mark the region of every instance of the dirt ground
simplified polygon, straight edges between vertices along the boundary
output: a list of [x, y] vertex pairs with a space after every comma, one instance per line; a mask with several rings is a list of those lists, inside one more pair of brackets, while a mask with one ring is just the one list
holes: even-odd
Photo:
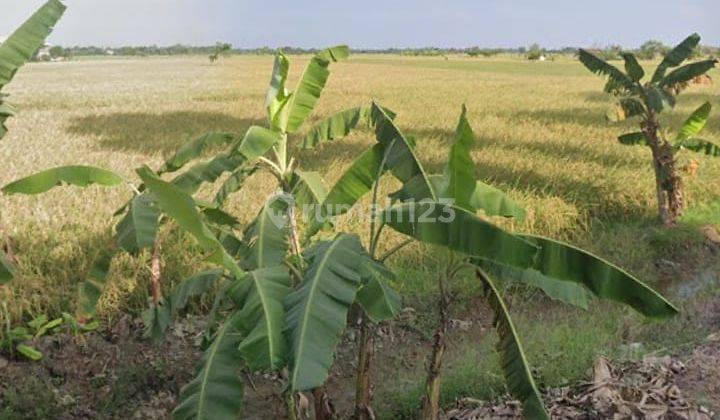
[[[41, 338], [35, 345], [46, 356], [37, 363], [0, 358], [0, 418], [15, 419], [27, 418], [80, 419], [116, 418], [155, 419], [169, 418], [180, 388], [192, 378], [199, 354], [204, 322], [198, 318], [182, 319], [171, 329], [164, 343], [156, 345], [141, 340], [141, 322], [125, 317], [108, 331], [76, 336], [58, 334]], [[720, 299], [696, 308], [708, 315], [700, 321], [714, 323], [714, 332], [695, 348], [682, 355], [648, 358], [638, 362], [607, 363], [608, 377], [598, 378], [598, 366], [588, 381], [565, 388], [548, 390], [545, 395], [546, 403], [556, 418], [603, 418], [614, 412], [617, 418], [666, 418], [709, 419], [715, 413], [720, 413]], [[390, 368], [404, 362], [409, 369], [421, 366], [429, 344], [422, 335], [403, 325], [401, 321], [378, 330], [377, 345], [381, 348], [393, 347], [396, 352], [380, 351], [374, 365], [375, 382], [381, 383], [394, 373]], [[284, 417], [283, 403], [278, 397], [282, 382], [274, 375], [242, 373], [247, 383], [245, 417], [253, 419], [275, 419]], [[352, 401], [354, 366], [353, 341], [356, 333], [351, 329], [343, 339], [328, 386], [340, 418], [348, 418]], [[444, 414], [447, 419], [516, 418], [520, 413], [518, 403], [509, 400], [484, 402], [464, 398]], [[597, 408], [598, 394], [605, 386], [610, 397], [604, 412]], [[456, 335], [477, 333], [465, 326], [454, 331]]]

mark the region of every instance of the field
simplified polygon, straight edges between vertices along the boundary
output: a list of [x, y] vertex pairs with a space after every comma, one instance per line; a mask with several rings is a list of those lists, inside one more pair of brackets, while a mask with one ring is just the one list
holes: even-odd
[[[565, 308], [523, 290], [513, 292], [509, 303], [518, 316], [531, 362], [538, 368], [543, 385], [556, 386], [582, 379], [598, 354], [627, 359], [652, 351], [676, 354], [690, 351], [717, 323], [718, 284], [717, 248], [699, 229], [708, 225], [720, 226], [720, 161], [696, 155], [681, 155], [682, 163], [697, 159], [699, 172], [685, 177], [690, 207], [679, 227], [668, 230], [657, 227], [654, 182], [647, 149], [620, 146], [615, 139], [633, 123], [609, 124], [603, 116], [614, 101], [602, 92], [603, 82], [568, 57], [546, 62], [529, 62], [513, 57], [485, 59], [427, 57], [357, 56], [335, 66], [315, 116], [317, 120], [337, 110], [375, 100], [397, 112], [399, 126], [417, 139], [419, 155], [433, 173], [441, 171], [462, 103], [466, 104], [477, 142], [473, 154], [478, 177], [506, 190], [529, 210], [529, 218], [513, 229], [569, 240], [621, 265], [669, 295], [686, 313], [666, 324], [646, 323], [626, 308], [596, 303], [588, 312]], [[155, 168], [181, 144], [209, 130], [241, 133], [252, 124], [264, 124], [263, 100], [273, 59], [269, 57], [231, 57], [211, 66], [205, 57], [85, 60], [27, 65], [7, 89], [21, 113], [9, 122], [9, 132], [0, 145], [0, 185], [47, 167], [82, 162], [112, 169], [136, 181], [135, 168], [145, 163]], [[10, 288], [0, 288], [0, 326], [42, 314], [53, 316], [74, 310], [76, 284], [85, 277], [95, 254], [111, 238], [112, 212], [131, 196], [130, 189], [75, 189], [68, 186], [38, 197], [0, 196], [0, 219], [19, 259], [20, 275]], [[453, 337], [456, 344], [450, 355], [444, 399], [447, 403], [460, 396], [493, 397], [503, 392], [497, 368], [483, 369], [492, 365], [491, 335], [479, 346], [459, 329]], [[396, 287], [415, 311], [411, 328], [429, 336], [435, 323], [431, 311], [436, 270], [428, 261], [443, 258], [431, 249], [415, 246], [394, 257], [391, 263], [400, 275]], [[100, 303], [100, 318], [111, 326], [126, 312], [137, 317], [148, 301], [149, 255], [136, 259], [124, 256], [114, 262], [109, 286]], [[303, 169], [321, 171], [331, 183], [374, 138], [363, 130], [338, 144], [303, 154]], [[163, 280], [168, 288], [203, 265], [190, 239], [172, 229], [163, 233]], [[409, 410], [418, 394], [423, 351], [408, 372], [380, 385], [377, 395], [389, 416]], [[452, 285], [458, 304], [452, 318], [475, 321], [480, 329], [489, 322], [489, 315], [476, 308], [479, 287], [471, 277]], [[720, 85], [693, 87], [681, 95], [676, 110], [663, 116], [667, 127], [676, 127], [702, 102], [719, 98]], [[258, 191], [273, 180], [268, 174], [250, 178], [250, 187], [234, 197], [230, 206], [247, 222], [266, 197]], [[715, 113], [704, 133], [709, 140], [720, 141], [720, 117]], [[308, 57], [292, 57], [291, 84], [298, 78]], [[352, 230], [363, 224], [347, 218], [340, 224]], [[387, 191], [397, 185], [387, 180]], [[558, 366], [559, 354], [566, 362]]]

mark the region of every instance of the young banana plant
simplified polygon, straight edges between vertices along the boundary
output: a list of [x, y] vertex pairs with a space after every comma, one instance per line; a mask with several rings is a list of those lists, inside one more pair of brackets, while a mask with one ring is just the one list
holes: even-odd
[[[357, 235], [340, 234], [329, 240], [316, 241], [302, 250], [294, 208], [299, 205], [316, 205], [325, 199], [326, 192], [318, 173], [300, 171], [288, 141], [312, 112], [329, 75], [328, 65], [347, 56], [347, 47], [333, 47], [321, 52], [311, 59], [294, 92], [285, 87], [290, 62], [281, 52], [276, 57], [266, 102], [269, 128], [252, 126], [242, 138], [220, 133], [208, 134], [184, 146], [157, 171], [144, 167], [137, 171], [141, 181], [137, 186], [130, 184], [135, 196], [117, 212], [126, 214], [117, 225], [113, 248], [137, 251], [155, 246], [160, 219], [170, 220], [193, 235], [207, 252], [207, 259], [220, 267], [204, 271], [181, 283], [166, 300], [155, 301], [145, 315], [148, 332], [159, 336], [166, 329], [172, 316], [183, 307], [189, 298], [219, 287], [210, 320], [223, 319], [218, 328], [211, 322], [212, 336], [196, 378], [182, 391], [180, 404], [175, 411], [175, 418], [234, 418], [242, 406], [242, 383], [236, 374], [239, 367], [254, 370], [277, 370], [287, 367], [290, 373], [287, 381], [288, 395], [322, 387], [332, 363], [334, 349], [345, 326], [348, 310], [355, 303], [366, 308], [369, 318], [380, 320], [396, 314], [400, 303], [383, 281], [389, 274], [383, 266], [371, 258]], [[245, 179], [259, 169], [270, 171], [278, 181], [278, 193], [272, 195], [239, 239], [235, 234], [238, 221], [220, 208], [229, 196], [241, 189]], [[83, 166], [53, 168], [4, 186], [5, 193], [40, 193], [64, 183], [82, 186], [95, 184], [115, 186], [126, 182], [118, 175], [102, 169]], [[102, 257], [81, 289], [88, 302], [96, 301], [104, 285], [110, 259]], [[195, 165], [168, 181], [162, 180], [161, 175], [178, 171], [209, 147], [229, 144], [228, 150], [207, 161]], [[224, 174], [229, 174], [220, 186], [212, 203], [195, 200], [193, 195], [201, 185], [217, 181]], [[312, 131], [306, 139], [332, 137], [337, 123], [331, 118]], [[363, 108], [348, 124], [354, 127], [369, 118], [367, 108]], [[82, 305], [89, 311], [93, 305]]]
[[[28, 61], [43, 44], [48, 35], [52, 32], [54, 26], [63, 14], [66, 6], [58, 0], [49, 0], [9, 36], [0, 46], [0, 141], [7, 132], [6, 120], [15, 115], [16, 109], [10, 104], [5, 101], [7, 94], [2, 92], [3, 88], [12, 80], [18, 69]], [[0, 284], [8, 282], [13, 278], [14, 269], [11, 259], [6, 256], [2, 248], [11, 246], [8, 243], [0, 247]], [[0, 235], [4, 235], [1, 220], [0, 222]], [[1, 241], [5, 242], [5, 237], [0, 237]]]
[[[251, 126], [243, 136], [228, 133], [210, 132], [185, 144], [155, 172], [158, 176], [173, 174], [171, 183], [190, 195], [195, 194], [202, 185], [214, 183], [227, 174], [212, 202], [197, 201], [205, 221], [230, 245], [241, 243], [231, 232], [238, 224], [236, 219], [222, 210], [223, 205], [230, 195], [241, 189], [244, 181], [260, 168], [269, 169], [277, 179], [281, 190], [295, 193], [303, 203], [315, 201], [325, 191], [318, 173], [296, 170], [296, 159], [288, 154], [288, 135], [296, 132], [314, 109], [329, 75], [329, 65], [347, 57], [348, 47], [336, 46], [322, 51], [311, 59], [294, 92], [290, 92], [285, 86], [290, 63], [283, 53], [277, 53], [266, 102], [270, 127]], [[143, 183], [131, 183], [113, 172], [95, 167], [74, 165], [53, 168], [8, 184], [2, 189], [5, 193], [39, 194], [64, 183], [83, 187], [94, 184], [107, 186], [128, 185], [133, 194], [132, 198], [114, 214], [122, 217], [115, 227], [115, 236], [106, 250], [101, 251], [86, 279], [79, 287], [78, 313], [84, 320], [94, 314], [96, 304], [106, 284], [110, 264], [113, 257], [120, 250], [136, 255], [147, 249], [153, 249], [153, 267], [159, 267], [158, 256], [159, 243], [157, 239], [159, 226], [167, 220], [148, 194]], [[159, 339], [169, 323], [169, 314], [179, 311], [189, 296], [200, 293], [213, 285], [208, 276], [199, 276], [206, 289], [181, 285], [178, 291], [187, 294], [184, 299], [173, 296], [167, 301], [159, 293], [157, 270], [153, 270], [152, 302], [144, 317], [146, 321], [146, 335]], [[209, 149], [225, 146], [226, 150], [207, 161], [200, 162], [185, 168], [190, 163], [199, 158]], [[299, 255], [297, 235], [293, 227], [293, 251]], [[264, 157], [272, 150], [275, 159]]]
[[[625, 72], [617, 68], [587, 51], [579, 49], [579, 58], [582, 64], [592, 72], [609, 78], [604, 91], [618, 97], [618, 106], [608, 114], [609, 119], [616, 121], [639, 116], [641, 131], [625, 134], [618, 138], [621, 143], [627, 145], [638, 144], [647, 145], [651, 149], [655, 176], [659, 216], [663, 224], [670, 226], [675, 224], [682, 213], [685, 206], [682, 181], [677, 169], [676, 152], [679, 146], [713, 156], [718, 156], [718, 147], [708, 141], [695, 139], [693, 130], [699, 123], [686, 124], [681, 131], [685, 138], [679, 138], [674, 142], [666, 138], [659, 120], [659, 114], [668, 108], [674, 108], [676, 101], [676, 96], [691, 83], [701, 83], [709, 79], [706, 73], [715, 67], [717, 59], [710, 59], [691, 63], [681, 66], [690, 56], [701, 40], [698, 34], [692, 34], [667, 53], [649, 80], [643, 82], [646, 73], [632, 53], [623, 53]], [[709, 104], [701, 107], [692, 117], [701, 117], [704, 112], [709, 112], [710, 108]]]
[[[327, 225], [323, 220], [337, 214], [334, 209], [346, 209], [361, 197], [387, 167], [399, 167], [405, 158], [402, 154], [394, 157], [381, 143], [368, 155], [379, 160], [362, 159], [326, 194], [311, 194], [318, 189], [307, 187], [298, 191], [292, 183], [303, 175], [285, 176], [271, 165], [266, 166], [277, 175], [283, 190], [268, 200], [253, 223], [246, 228], [241, 241], [224, 232], [214, 232], [189, 194], [171, 182], [164, 181], [146, 167], [138, 171], [153, 200], [162, 212], [195, 237], [208, 254], [208, 260], [222, 266], [220, 270], [206, 271], [184, 282], [171, 299], [171, 306], [186, 300], [189, 293], [206, 290], [206, 283], [223, 282], [210, 318], [212, 323], [217, 314], [224, 320], [216, 331], [203, 359], [196, 378], [181, 392], [181, 403], [175, 411], [175, 418], [233, 418], [242, 407], [242, 383], [235, 374], [240, 367], [252, 370], [271, 370], [288, 369], [287, 394], [322, 388], [332, 364], [334, 351], [346, 326], [348, 312], [354, 303], [361, 307], [365, 317], [376, 322], [392, 317], [399, 311], [399, 297], [386, 283], [393, 274], [375, 257], [379, 232], [371, 236], [366, 247], [356, 234], [339, 233], [331, 239], [311, 241], [314, 234]], [[306, 250], [297, 254], [300, 247], [292, 220], [294, 201], [288, 198], [288, 192], [294, 192], [298, 200], [305, 195], [312, 195], [311, 203], [323, 205], [315, 209], [330, 209], [329, 214], [310, 213], [310, 227], [306, 233]], [[387, 111], [375, 105], [360, 112], [372, 121], [389, 119]], [[331, 130], [315, 138], [329, 140]], [[322, 393], [315, 392], [316, 404], [322, 401]], [[348, 125], [357, 125], [358, 120], [350, 119]], [[313, 130], [309, 136], [316, 136], [319, 130]], [[325, 127], [333, 117], [319, 125]], [[357, 178], [367, 173], [368, 179]]]
[[[472, 132], [463, 111], [445, 174], [446, 182], [433, 181], [434, 177], [416, 178], [406, 184], [395, 196], [402, 201], [385, 211], [381, 217], [382, 222], [397, 231], [427, 244], [439, 245], [454, 251], [471, 264], [485, 287], [485, 297], [496, 318], [494, 324], [500, 337], [498, 348], [509, 391], [522, 402], [526, 418], [548, 418], [505, 303], [493, 280], [486, 272], [499, 266], [518, 280], [540, 288], [554, 298], [561, 298], [566, 295], [589, 294], [627, 304], [646, 316], [661, 317], [675, 314], [677, 310], [661, 296], [637, 279], [608, 262], [580, 249], [551, 239], [529, 235], [510, 233], [495, 226], [486, 219], [475, 214], [476, 210], [483, 210], [486, 215], [522, 216], [522, 210], [495, 188], [488, 191], [486, 186], [480, 187], [474, 177], [474, 166], [469, 154]], [[438, 384], [428, 388], [427, 400], [431, 403], [437, 398]], [[428, 404], [432, 409], [423, 412], [424, 418], [437, 418], [433, 404]], [[441, 218], [445, 213], [453, 213], [453, 218]], [[485, 194], [477, 195], [477, 189], [485, 190]], [[441, 204], [451, 199], [455, 204]], [[432, 191], [430, 199], [426, 191]]]
[[[345, 212], [376, 185], [382, 174], [388, 172], [404, 184], [402, 189], [390, 195], [398, 202], [378, 214], [371, 238], [379, 238], [385, 226], [420, 242], [444, 247], [454, 252], [474, 270], [485, 287], [488, 304], [496, 315], [495, 325], [500, 336], [498, 346], [509, 391], [522, 401], [526, 418], [548, 418], [508, 311], [501, 295], [487, 271], [494, 270], [540, 289], [552, 297], [582, 304], [590, 295], [623, 303], [650, 317], [663, 317], [675, 314], [677, 309], [657, 293], [637, 279], [608, 262], [583, 250], [548, 238], [507, 232], [475, 213], [480, 209], [487, 215], [496, 215], [522, 217], [523, 211], [500, 191], [476, 180], [469, 150], [472, 143], [472, 132], [463, 111], [445, 173], [439, 176], [428, 175], [415, 155], [413, 142], [402, 133], [382, 107], [374, 103], [369, 111], [377, 142], [357, 159], [329, 192], [320, 208], [320, 216], [336, 216]], [[360, 378], [366, 374], [369, 354], [360, 342], [358, 369], [358, 397], [355, 416], [368, 419], [369, 395], [363, 387], [369, 380]]]

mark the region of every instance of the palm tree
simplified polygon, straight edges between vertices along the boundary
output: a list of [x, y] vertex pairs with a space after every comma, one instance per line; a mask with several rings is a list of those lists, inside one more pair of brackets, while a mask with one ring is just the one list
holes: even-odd
[[685, 205], [681, 178], [677, 171], [676, 153], [683, 148], [715, 156], [720, 155], [720, 149], [709, 141], [694, 138], [704, 126], [710, 109], [710, 104], [705, 104], [695, 111], [682, 128], [675, 140], [668, 140], [658, 119], [660, 113], [675, 106], [677, 95], [691, 83], [700, 83], [707, 79], [706, 73], [716, 65], [717, 59], [710, 59], [691, 63], [678, 67], [689, 58], [701, 40], [699, 34], [692, 34], [667, 53], [649, 80], [643, 83], [645, 72], [632, 53], [623, 53], [625, 72], [583, 49], [579, 49], [579, 60], [593, 73], [609, 77], [604, 90], [618, 97], [618, 108], [609, 118], [613, 120], [622, 120], [632, 117], [639, 117], [641, 131], [625, 134], [618, 138], [622, 144], [645, 145], [651, 149], [656, 182], [656, 188], [659, 214], [663, 224], [669, 226], [674, 225], [682, 214]]

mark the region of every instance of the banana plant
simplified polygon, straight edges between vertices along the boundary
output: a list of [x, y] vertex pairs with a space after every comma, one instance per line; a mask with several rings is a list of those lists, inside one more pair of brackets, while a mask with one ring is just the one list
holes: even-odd
[[640, 131], [622, 135], [618, 139], [623, 145], [644, 145], [650, 148], [652, 155], [659, 215], [663, 224], [667, 226], [674, 225], [682, 214], [685, 204], [682, 181], [677, 168], [677, 151], [682, 148], [714, 156], [718, 155], [717, 146], [710, 142], [694, 138], [698, 126], [702, 128], [710, 109], [710, 104], [702, 105], [683, 127], [678, 138], [674, 142], [666, 137], [659, 120], [659, 115], [664, 111], [675, 106], [676, 96], [693, 83], [701, 83], [710, 78], [707, 74], [718, 63], [715, 58], [682, 65], [690, 56], [701, 40], [699, 34], [692, 34], [667, 53], [650, 78], [645, 78], [646, 74], [634, 54], [627, 52], [622, 54], [624, 62], [625, 72], [583, 49], [579, 49], [579, 60], [589, 71], [608, 78], [604, 91], [618, 97], [617, 107], [608, 113], [608, 118], [614, 121], [635, 117], [640, 119]]
[[[403, 134], [385, 108], [373, 102], [368, 110], [358, 109], [345, 111], [326, 121], [308, 135], [304, 144], [310, 147], [340, 139], [356, 126], [357, 115], [367, 114], [375, 131], [376, 143], [358, 157], [326, 195], [306, 233], [310, 238], [333, 218], [346, 213], [364, 196], [372, 191], [372, 207], [378, 203], [377, 191], [381, 177], [388, 172], [404, 185], [388, 197], [396, 202], [372, 219], [369, 236], [369, 253], [372, 259], [382, 262], [412, 241], [445, 247], [454, 253], [462, 263], [449, 271], [466, 267], [476, 271], [486, 290], [486, 298], [497, 319], [495, 323], [501, 339], [498, 346], [510, 392], [522, 401], [526, 418], [548, 418], [507, 308], [500, 293], [486, 271], [501, 272], [505, 276], [541, 289], [551, 297], [583, 306], [590, 295], [623, 303], [650, 317], [666, 317], [676, 313], [677, 309], [660, 295], [634, 277], [608, 262], [583, 250], [548, 238], [512, 233], [502, 229], [487, 220], [487, 216], [524, 217], [524, 211], [501, 191], [474, 179], [474, 167], [469, 151], [472, 146], [473, 135], [463, 109], [445, 171], [442, 175], [428, 175], [415, 153], [414, 142]], [[369, 368], [372, 352], [372, 333], [362, 327], [367, 322], [362, 322], [358, 350], [355, 419], [372, 419]], [[376, 257], [385, 225], [411, 238], [381, 255]], [[439, 390], [439, 381], [430, 384]]]
[[[229, 242], [240, 243], [231, 231], [237, 220], [223, 211], [222, 207], [229, 196], [241, 189], [244, 181], [261, 167], [270, 170], [277, 179], [279, 188], [288, 192], [293, 191], [305, 200], [314, 201], [325, 190], [317, 173], [297, 170], [295, 158], [288, 155], [288, 135], [296, 132], [312, 111], [328, 78], [330, 64], [346, 58], [348, 54], [348, 47], [336, 46], [322, 51], [312, 58], [293, 93], [285, 87], [289, 65], [286, 56], [280, 52], [276, 57], [266, 102], [269, 127], [251, 126], [243, 136], [231, 133], [215, 132], [206, 133], [182, 146], [156, 170], [156, 175], [172, 175], [171, 183], [193, 196], [203, 184], [215, 184], [222, 176], [227, 175], [211, 202], [199, 201], [206, 221]], [[58, 185], [69, 184], [83, 187], [95, 184], [106, 186], [127, 185], [133, 196], [114, 214], [121, 217], [115, 228], [115, 236], [106, 249], [100, 251], [85, 280], [78, 286], [78, 316], [84, 320], [94, 315], [96, 304], [105, 287], [111, 262], [116, 252], [123, 251], [136, 255], [152, 248], [153, 265], [158, 266], [158, 230], [167, 220], [147, 193], [143, 181], [131, 181], [105, 169], [79, 165], [53, 168], [10, 183], [1, 190], [5, 193], [40, 194]], [[168, 324], [168, 314], [182, 309], [160, 296], [157, 276], [153, 273], [151, 305], [144, 315], [146, 322], [146, 336], [158, 339]], [[208, 149], [225, 146], [225, 150], [208, 160], [186, 165], [202, 157]], [[275, 160], [265, 157], [271, 150]]]
[[[381, 320], [398, 312], [398, 296], [384, 283], [388, 270], [370, 257], [357, 235], [343, 234], [302, 246], [299, 234], [295, 208], [316, 205], [325, 199], [326, 191], [319, 174], [301, 170], [289, 140], [299, 130], [314, 108], [329, 75], [329, 65], [348, 56], [348, 47], [339, 46], [323, 50], [312, 58], [293, 92], [286, 87], [289, 63], [283, 53], [277, 53], [266, 99], [268, 128], [252, 126], [243, 137], [222, 133], [210, 133], [185, 145], [155, 171], [145, 167], [138, 170], [139, 182], [132, 182], [106, 169], [83, 166], [53, 168], [10, 183], [3, 188], [4, 193], [39, 194], [59, 185], [128, 185], [134, 196], [115, 213], [124, 216], [116, 226], [116, 234], [109, 251], [103, 253], [80, 288], [82, 309], [90, 311], [103, 289], [112, 255], [118, 248], [134, 253], [157, 246], [157, 231], [161, 221], [170, 221], [194, 236], [207, 254], [207, 261], [220, 267], [201, 272], [183, 282], [165, 299], [154, 299], [144, 316], [147, 334], [160, 336], [190, 298], [218, 288], [216, 303], [210, 315], [209, 342], [196, 379], [183, 389], [180, 403], [174, 414], [176, 418], [232, 418], [241, 409], [243, 384], [234, 376], [238, 368], [253, 370], [277, 370], [287, 367], [291, 372], [287, 385], [291, 413], [296, 392], [321, 389], [332, 363], [334, 349], [345, 326], [348, 311], [353, 304], [365, 305], [372, 319]], [[226, 199], [242, 188], [245, 179], [260, 170], [267, 170], [277, 179], [277, 193], [273, 193], [241, 235], [236, 235], [239, 224], [236, 218], [222, 209]], [[197, 200], [192, 197], [201, 185], [214, 183], [227, 173], [212, 202]], [[227, 144], [228, 150], [174, 175], [209, 148]], [[367, 111], [363, 111], [361, 121], [369, 122]]]
[[[473, 268], [483, 273], [480, 278], [486, 286], [488, 303], [497, 315], [496, 326], [500, 335], [499, 349], [510, 392], [521, 400], [527, 418], [542, 418], [547, 416], [506, 306], [492, 279], [483, 272], [494, 267], [501, 267], [521, 281], [539, 287], [554, 298], [560, 298], [569, 291], [585, 293], [627, 304], [646, 316], [661, 317], [676, 314], [676, 308], [642, 282], [606, 261], [578, 248], [551, 239], [507, 232], [474, 212], [480, 208], [486, 215], [523, 216], [522, 210], [498, 190], [477, 182], [473, 176], [474, 166], [469, 156], [472, 134], [463, 111], [445, 173], [440, 176], [427, 175], [414, 153], [414, 145], [384, 113], [381, 107], [374, 105], [371, 110], [378, 143], [358, 158], [328, 194], [326, 201], [341, 202], [332, 195], [348, 197], [344, 204], [352, 205], [376, 183], [385, 168], [404, 184], [402, 189], [390, 195], [398, 202], [378, 214], [378, 226], [371, 237], [378, 237], [384, 225], [423, 243], [441, 246], [461, 255]], [[363, 418], [371, 417], [356, 409], [356, 417]], [[389, 148], [386, 154], [377, 152], [377, 146]], [[363, 366], [366, 356], [360, 355], [358, 366]], [[478, 194], [478, 190], [491, 193]], [[361, 401], [360, 407], [369, 401]]]
[[[58, 0], [49, 0], [9, 36], [0, 46], [0, 141], [7, 132], [6, 120], [15, 115], [16, 111], [15, 107], [5, 101], [7, 94], [3, 92], [3, 88], [11, 81], [19, 68], [32, 58], [35, 53], [43, 44], [45, 39], [52, 31], [54, 26], [63, 14], [66, 6]], [[0, 285], [13, 279], [14, 268], [11, 259], [7, 257], [0, 246]], [[2, 225], [0, 221], [0, 234], [2, 231]]]

